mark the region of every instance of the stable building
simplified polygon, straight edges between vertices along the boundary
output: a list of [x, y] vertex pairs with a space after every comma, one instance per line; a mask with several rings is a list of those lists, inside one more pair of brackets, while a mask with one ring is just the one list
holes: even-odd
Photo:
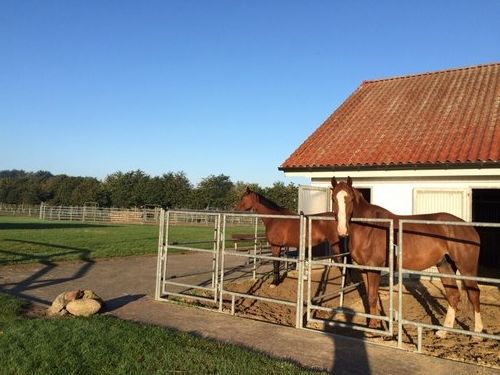
[[[446, 211], [468, 221], [500, 222], [500, 63], [375, 80], [364, 81], [344, 103], [285, 160], [279, 168], [288, 176], [310, 177], [311, 185], [300, 189], [298, 209], [308, 213], [330, 210], [329, 186], [332, 175], [340, 179], [351, 176], [355, 187], [361, 190], [369, 201], [402, 215]], [[478, 228], [482, 239], [481, 264], [500, 266], [500, 234], [498, 229]]]

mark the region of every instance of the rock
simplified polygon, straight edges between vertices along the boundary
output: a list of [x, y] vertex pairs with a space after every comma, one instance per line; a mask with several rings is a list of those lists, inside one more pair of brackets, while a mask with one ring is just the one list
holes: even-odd
[[84, 299], [92, 299], [97, 300], [102, 306], [104, 302], [102, 298], [95, 293], [94, 291], [90, 290], [84, 290], [81, 298]]
[[78, 299], [70, 302], [66, 305], [66, 310], [71, 314], [77, 316], [85, 316], [85, 317], [93, 315], [99, 311], [101, 307], [101, 303], [95, 299], [89, 298]]
[[65, 302], [67, 303], [74, 300], [82, 298], [84, 292], [80, 290], [76, 290], [74, 291], [70, 291], [65, 293], [64, 296]]
[[79, 299], [83, 296], [83, 291], [79, 290], [64, 292], [60, 294], [56, 297], [52, 303], [52, 305], [48, 308], [47, 313], [48, 316], [65, 315], [65, 311], [64, 310], [67, 304], [72, 301]]
[[104, 303], [101, 297], [91, 290], [73, 290], [75, 291], [70, 291], [59, 294], [48, 309], [46, 314], [49, 316], [65, 315], [69, 313], [79, 316], [87, 316], [92, 315], [99, 311]]
[[66, 304], [64, 296], [65, 296], [65, 292], [63, 292], [56, 297], [47, 311], [47, 315], [52, 316], [59, 315], [60, 312], [65, 308]]

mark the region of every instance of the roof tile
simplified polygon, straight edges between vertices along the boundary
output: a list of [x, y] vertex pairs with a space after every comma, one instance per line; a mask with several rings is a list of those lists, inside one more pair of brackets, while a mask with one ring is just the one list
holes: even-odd
[[280, 169], [320, 168], [398, 166], [441, 164], [451, 165], [455, 164], [500, 163], [500, 63], [363, 82], [345, 102], [314, 132], [304, 142], [282, 165]]

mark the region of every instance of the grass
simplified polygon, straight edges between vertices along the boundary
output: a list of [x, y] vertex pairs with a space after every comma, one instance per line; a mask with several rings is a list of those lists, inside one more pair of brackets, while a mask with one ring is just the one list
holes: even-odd
[[[233, 345], [222, 343], [169, 329], [125, 321], [108, 316], [96, 316], [89, 318], [28, 319], [22, 314], [28, 304], [20, 300], [0, 293], [0, 374], [257, 374], [311, 374], [316, 372], [302, 368], [292, 363], [280, 360]], [[43, 263], [66, 260], [89, 260], [108, 257], [150, 254], [157, 254], [158, 227], [146, 225], [119, 225], [45, 221], [31, 218], [0, 217], [0, 265], [35, 262]], [[213, 241], [213, 227], [172, 227], [168, 242]], [[228, 229], [228, 237], [233, 233], [253, 233], [253, 228], [236, 227]], [[209, 243], [197, 246], [212, 247]]]
[[274, 359], [264, 354], [253, 352], [237, 346], [222, 343], [169, 329], [129, 322], [106, 316], [97, 316], [85, 318], [28, 319], [20, 315], [26, 303], [0, 293], [0, 361], [2, 374], [259, 374], [312, 374], [317, 372], [301, 368], [290, 362]]
[[[34, 218], [28, 218], [5, 216], [0, 216], [0, 264], [11, 264], [37, 262], [41, 263], [68, 260], [81, 260], [88, 261], [93, 259], [136, 255], [156, 254], [158, 241], [158, 225], [122, 225], [102, 224], [56, 221], [44, 221]], [[205, 241], [204, 245], [198, 243], [195, 247], [212, 248], [214, 229], [209, 226], [173, 226], [169, 234], [169, 243], [175, 242], [180, 244], [195, 241]], [[228, 228], [228, 237], [233, 233], [253, 233], [253, 228], [249, 227]]]

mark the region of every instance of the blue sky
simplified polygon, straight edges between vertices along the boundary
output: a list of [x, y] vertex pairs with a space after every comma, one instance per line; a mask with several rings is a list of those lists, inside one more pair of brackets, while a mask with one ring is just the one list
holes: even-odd
[[184, 171], [193, 183], [211, 174], [228, 174], [233, 181], [256, 182], [266, 187], [276, 181], [303, 183], [308, 181], [285, 178], [278, 167], [336, 108], [364, 80], [500, 61], [500, 0], [341, 1], [236, 1], [183, 0], [173, 1], [18, 1], [1, 0], [0, 5], [0, 169], [48, 170], [56, 174], [91, 176], [101, 179], [113, 172], [140, 169], [151, 175], [159, 175], [171, 171]]

